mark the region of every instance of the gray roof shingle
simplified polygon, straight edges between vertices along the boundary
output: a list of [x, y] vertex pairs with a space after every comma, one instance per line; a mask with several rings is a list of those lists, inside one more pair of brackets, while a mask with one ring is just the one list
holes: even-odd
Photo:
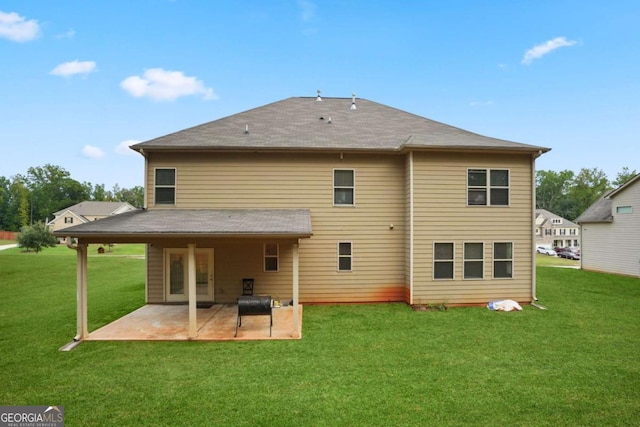
[[579, 224], [594, 222], [613, 222], [612, 209], [612, 200], [608, 197], [610, 193], [609, 192], [595, 202], [574, 221]]
[[113, 236], [125, 237], [144, 236], [169, 237], [190, 235], [213, 236], [271, 235], [288, 236], [312, 236], [310, 211], [305, 209], [154, 209], [152, 210], [138, 210], [125, 213], [63, 229], [53, 233], [58, 236], [84, 237]]
[[325, 98], [321, 101], [305, 97], [292, 97], [141, 143], [131, 146], [136, 150], [168, 150], [183, 149], [200, 150], [231, 149], [235, 150], [250, 149], [279, 150], [339, 150], [398, 151], [404, 148], [511, 150], [533, 152], [547, 152], [547, 148], [486, 137], [365, 99], [357, 99], [355, 111], [350, 109], [352, 103], [350, 98]]
[[93, 201], [84, 201], [54, 213], [56, 217], [67, 211], [70, 211], [77, 215], [84, 216], [108, 216], [124, 205], [131, 206], [125, 202], [115, 202]]

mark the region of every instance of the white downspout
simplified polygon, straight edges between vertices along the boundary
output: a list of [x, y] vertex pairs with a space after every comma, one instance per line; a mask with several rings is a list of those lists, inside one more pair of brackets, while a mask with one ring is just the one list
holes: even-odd
[[414, 292], [414, 176], [413, 151], [409, 151], [409, 213], [410, 217], [409, 224], [409, 282], [410, 291], [409, 304], [413, 306]]
[[531, 255], [532, 259], [532, 302], [536, 302], [538, 299], [536, 295], [536, 281], [537, 277], [536, 272], [536, 256], [535, 243], [536, 239], [535, 230], [535, 222], [536, 196], [536, 174], [535, 161], [538, 156], [541, 155], [541, 151], [537, 153], [533, 153], [531, 157], [532, 201], [531, 221], [532, 229], [532, 240], [533, 244], [530, 250]]

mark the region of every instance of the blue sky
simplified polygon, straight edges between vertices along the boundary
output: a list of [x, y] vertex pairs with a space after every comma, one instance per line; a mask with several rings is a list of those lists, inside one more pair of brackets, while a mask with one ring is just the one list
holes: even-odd
[[323, 1], [317, 0], [239, 1], [138, 0], [134, 1], [0, 1], [0, 176], [10, 177], [46, 163], [62, 166], [78, 181], [126, 187], [142, 184], [143, 158], [125, 147], [132, 141], [143, 141], [292, 96], [314, 96], [319, 88], [324, 96], [348, 97], [352, 94], [484, 135], [553, 148], [538, 160], [538, 169], [579, 171], [582, 167], [600, 168], [612, 179], [625, 166], [640, 170], [640, 1], [498, 1]]

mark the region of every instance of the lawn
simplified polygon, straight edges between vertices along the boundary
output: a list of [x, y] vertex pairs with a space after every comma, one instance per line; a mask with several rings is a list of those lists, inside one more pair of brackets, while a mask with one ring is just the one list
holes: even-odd
[[[54, 248], [35, 254], [22, 253], [17, 249], [0, 252], [0, 341], [0, 371], [2, 375], [0, 405], [64, 405], [66, 426], [195, 425], [269, 426], [274, 425], [466, 425], [577, 426], [634, 425], [640, 416], [640, 326], [637, 309], [640, 292], [640, 280], [569, 269], [538, 268], [538, 298], [548, 311], [526, 306], [522, 312], [498, 313], [480, 307], [416, 312], [404, 304], [305, 306], [302, 341], [218, 342], [85, 342], [69, 353], [57, 351], [75, 334], [75, 252], [65, 248]], [[144, 304], [144, 261], [135, 257], [100, 255], [92, 253], [89, 259], [89, 312], [90, 330]]]
[[570, 267], [568, 266], [575, 267], [579, 267], [580, 261], [563, 258], [556, 256], [551, 256], [540, 254], [536, 254], [536, 265], [539, 267], [550, 266], [554, 267], [563, 266]]

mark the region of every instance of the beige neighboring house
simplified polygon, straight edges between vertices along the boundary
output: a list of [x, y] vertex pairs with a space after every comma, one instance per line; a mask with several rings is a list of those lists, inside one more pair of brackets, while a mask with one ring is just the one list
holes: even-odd
[[46, 224], [51, 231], [58, 231], [75, 225], [82, 224], [111, 216], [116, 215], [135, 210], [136, 208], [126, 202], [113, 202], [91, 201], [85, 201], [54, 213], [54, 218]]
[[640, 277], [640, 173], [623, 185], [608, 193], [592, 205], [580, 216], [576, 220], [581, 226], [582, 251], [581, 256], [581, 267], [586, 270], [598, 271]]
[[535, 239], [536, 247], [540, 246], [552, 249], [556, 247], [569, 247], [576, 248], [580, 246], [580, 226], [574, 223], [545, 209], [535, 209]]
[[86, 244], [136, 242], [147, 244], [146, 302], [150, 304], [189, 303], [190, 336], [196, 336], [195, 302], [235, 303], [242, 292], [243, 279], [253, 279], [255, 295], [273, 295], [297, 303], [384, 302], [474, 304], [505, 298], [531, 303], [535, 297], [534, 210], [535, 161], [547, 148], [486, 137], [368, 100], [352, 98], [322, 98], [318, 96], [289, 98], [131, 146], [145, 158], [145, 208], [56, 232], [58, 236], [78, 238], [78, 294], [82, 295], [87, 281], [81, 277], [86, 268]]

